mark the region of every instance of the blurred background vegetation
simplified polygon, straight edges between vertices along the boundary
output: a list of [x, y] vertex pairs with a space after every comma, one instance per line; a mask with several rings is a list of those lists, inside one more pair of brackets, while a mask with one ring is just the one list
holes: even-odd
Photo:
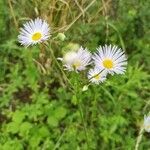
[[[71, 150], [133, 150], [143, 121], [144, 114], [148, 113], [150, 109], [150, 90], [149, 78], [150, 54], [150, 8], [149, 0], [54, 0], [0, 0], [1, 9], [0, 14], [0, 71], [0, 150], [22, 150], [26, 149], [33, 150]], [[41, 55], [39, 45], [27, 48], [21, 47], [16, 38], [23, 23], [37, 17], [47, 20], [51, 27], [52, 37], [55, 37], [60, 31], [66, 35], [66, 40], [62, 42], [51, 39], [53, 51], [56, 57], [61, 57], [65, 51], [72, 48], [77, 45], [81, 45], [88, 48], [93, 53], [99, 45], [110, 44], [115, 44], [125, 50], [128, 56], [128, 67], [125, 75], [110, 76], [108, 80], [103, 84], [99, 85], [91, 85], [87, 91], [83, 92], [81, 90], [84, 85], [80, 81], [84, 79], [80, 75], [75, 79], [73, 74], [66, 72], [66, 74], [70, 80], [78, 89], [78, 95], [74, 95], [70, 89], [68, 83], [55, 63], [47, 51], [45, 55]], [[149, 140], [150, 134], [144, 133], [139, 149], [144, 150], [149, 149], [150, 145]], [[78, 105], [79, 100], [81, 104], [82, 114], [81, 116]], [[42, 57], [43, 61], [39, 61], [39, 57]]]

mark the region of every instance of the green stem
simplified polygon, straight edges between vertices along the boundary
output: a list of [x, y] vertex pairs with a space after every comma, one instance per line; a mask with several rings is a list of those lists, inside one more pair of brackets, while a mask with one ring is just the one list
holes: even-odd
[[108, 96], [112, 101], [115, 106], [115, 103], [116, 105], [115, 100], [108, 90], [106, 89], [102, 86], [101, 87], [103, 90]]
[[65, 133], [67, 129], [66, 127], [63, 132], [56, 143], [53, 149], [54, 150], [55, 150], [59, 147], [60, 143], [60, 142], [65, 134]]
[[61, 71], [63, 76], [67, 81], [70, 85], [72, 89], [73, 95], [74, 93], [78, 102], [78, 105], [81, 119], [83, 123], [84, 130], [86, 138], [87, 143], [87, 147], [89, 147], [88, 140], [88, 136], [85, 120], [84, 119], [82, 107], [80, 102], [77, 97], [78, 93], [79, 94], [78, 90], [78, 86], [76, 87], [75, 88], [67, 77], [65, 73], [62, 68], [58, 62], [58, 61], [55, 56], [52, 49], [51, 50], [51, 46], [48, 46], [46, 43], [46, 46], [49, 50], [53, 59], [55, 62], [57, 66], [60, 70]]
[[89, 140], [88, 135], [86, 124], [85, 122], [86, 122], [83, 115], [83, 111], [82, 106], [79, 99], [78, 100], [77, 96], [76, 94], [76, 99], [77, 99], [78, 105], [80, 116], [82, 121], [85, 134], [87, 146], [89, 149], [89, 141], [88, 138]]
[[76, 77], [77, 75], [77, 73], [74, 74], [76, 83], [74, 85], [76, 86], [74, 87], [75, 93], [75, 97], [76, 97], [79, 110], [80, 115], [83, 125], [85, 135], [86, 139], [87, 148], [89, 149], [89, 141], [87, 128], [86, 123], [86, 121], [83, 114], [83, 109], [81, 101], [77, 98], [80, 97], [81, 97], [81, 91], [83, 91], [79, 88], [80, 86], [78, 83], [78, 81]]
[[144, 129], [143, 126], [142, 126], [140, 130], [139, 134], [137, 138], [135, 149], [136, 150], [138, 150], [140, 143], [142, 139]]
[[55, 62], [57, 66], [61, 72], [63, 76], [63, 77], [70, 85], [72, 89], [71, 90], [74, 91], [72, 90], [74, 88], [70, 81], [66, 75], [62, 68], [58, 62], [57, 58], [56, 58], [52, 49], [50, 45], [49, 47], [46, 43], [46, 46], [49, 50], [53, 59]]

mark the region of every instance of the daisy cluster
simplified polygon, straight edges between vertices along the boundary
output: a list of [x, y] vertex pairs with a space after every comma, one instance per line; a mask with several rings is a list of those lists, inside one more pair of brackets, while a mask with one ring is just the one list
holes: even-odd
[[[98, 47], [96, 52], [92, 55], [88, 50], [88, 49], [81, 47], [77, 50], [75, 51], [71, 51], [66, 53], [63, 58], [58, 58], [63, 62], [65, 70], [79, 72], [85, 70], [89, 65], [93, 66], [93, 68], [89, 70], [87, 76], [90, 82], [97, 84], [98, 84], [106, 80], [107, 73], [112, 75], [117, 74], [124, 74], [127, 64], [127, 58], [124, 52], [121, 48], [119, 48], [116, 46], [108, 45], [104, 45], [106, 46], [102, 46]], [[46, 41], [50, 36], [50, 28], [47, 22], [39, 18], [35, 18], [37, 19], [29, 21], [22, 26], [24, 27], [20, 29], [20, 33], [18, 37], [19, 42], [23, 45], [27, 47], [31, 45], [32, 45]], [[65, 38], [64, 36], [63, 39]]]
[[127, 62], [127, 58], [124, 52], [121, 48], [119, 48], [116, 46], [108, 45], [110, 46], [106, 45], [104, 46], [102, 46], [98, 47], [96, 52], [92, 55], [88, 50], [81, 47], [76, 51], [71, 51], [66, 53], [63, 58], [59, 58], [64, 64], [65, 70], [72, 71], [81, 72], [79, 71], [85, 70], [88, 65], [94, 66], [93, 67], [93, 68], [89, 70], [87, 76], [90, 81], [91, 82], [97, 84], [98, 84], [106, 80], [107, 73], [112, 75], [117, 74], [124, 74], [126, 70]]

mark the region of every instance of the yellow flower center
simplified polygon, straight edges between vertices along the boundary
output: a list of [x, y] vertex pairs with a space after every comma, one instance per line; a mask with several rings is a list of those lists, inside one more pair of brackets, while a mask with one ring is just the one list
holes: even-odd
[[97, 80], [101, 79], [100, 78], [100, 74], [98, 74], [93, 77]]
[[103, 62], [103, 66], [108, 69], [114, 68], [113, 67], [113, 61], [110, 59], [105, 59]]
[[150, 125], [146, 125], [145, 128], [150, 129]]
[[39, 40], [42, 36], [43, 35], [39, 32], [37, 32], [32, 35], [32, 40], [35, 41]]
[[77, 61], [73, 63], [73, 66], [75, 69], [81, 66], [81, 62], [79, 61]]

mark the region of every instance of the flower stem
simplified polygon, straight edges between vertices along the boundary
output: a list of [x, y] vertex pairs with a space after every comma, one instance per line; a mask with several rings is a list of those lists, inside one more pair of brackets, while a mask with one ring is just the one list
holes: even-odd
[[65, 78], [71, 87], [73, 93], [76, 97], [78, 104], [80, 115], [81, 119], [83, 123], [83, 126], [86, 138], [87, 146], [88, 147], [89, 147], [88, 140], [88, 136], [85, 120], [84, 119], [82, 107], [80, 102], [78, 98], [77, 97], [78, 94], [79, 96], [78, 87], [74, 87], [74, 85], [72, 85], [72, 84], [66, 75], [62, 68], [58, 62], [57, 58], [55, 56], [53, 51], [51, 47], [46, 44], [46, 46], [49, 50], [53, 59], [55, 62], [57, 66], [60, 70], [61, 71], [64, 78], [64, 80]]
[[[83, 125], [85, 135], [86, 139], [87, 148], [89, 149], [89, 140], [87, 128], [86, 123], [86, 121], [83, 114], [83, 110], [82, 103], [81, 102], [83, 101], [79, 101], [81, 100], [77, 97], [81, 97], [80, 93], [81, 95], [81, 91], [79, 87], [81, 86], [78, 84], [78, 82], [77, 78], [76, 78], [75, 79], [76, 84], [75, 82], [74, 86], [75, 85], [74, 89], [75, 91], [75, 97], [76, 97], [79, 110], [80, 115]], [[75, 74], [75, 77], [76, 77], [76, 75], [78, 74]]]
[[[45, 44], [46, 46], [49, 50], [53, 59], [55, 62], [57, 66], [61, 72], [63, 76], [64, 79], [70, 84], [71, 88], [74, 88], [70, 81], [66, 75], [62, 68], [58, 62], [57, 58], [56, 58], [52, 49], [51, 46], [46, 45], [48, 44]], [[72, 89], [72, 91], [73, 91], [73, 90]]]
[[140, 143], [142, 139], [144, 129], [143, 126], [142, 126], [139, 132], [139, 135], [138, 135], [135, 147], [135, 150], [138, 150]]
[[80, 114], [83, 124], [83, 126], [85, 134], [87, 146], [88, 149], [89, 147], [89, 141], [87, 129], [85, 121], [83, 114], [81, 103], [79, 101], [78, 105]]

